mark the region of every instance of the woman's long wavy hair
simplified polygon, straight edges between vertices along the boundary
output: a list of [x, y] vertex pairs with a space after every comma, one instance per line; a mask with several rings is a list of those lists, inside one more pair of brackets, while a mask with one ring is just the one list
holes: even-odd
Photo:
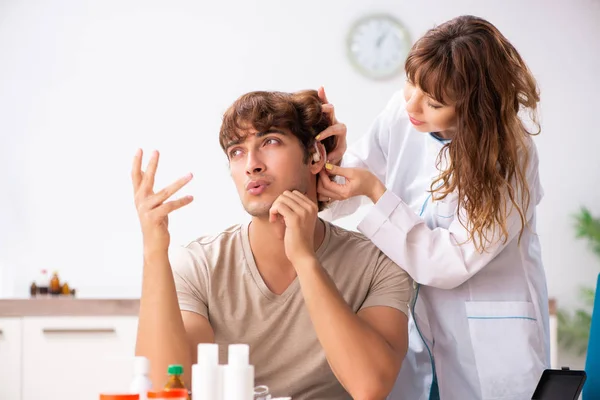
[[[540, 133], [537, 111], [539, 92], [535, 79], [514, 46], [488, 21], [474, 16], [460, 16], [430, 30], [413, 45], [405, 64], [407, 78], [433, 99], [445, 105], [453, 105], [456, 111], [457, 123], [455, 134], [440, 154], [437, 164], [439, 169], [444, 156], [449, 164], [431, 186], [434, 199], [442, 199], [455, 190], [458, 195], [458, 207], [466, 210], [466, 222], [460, 214], [459, 221], [466, 228], [478, 251], [482, 252], [495, 240], [508, 240], [507, 215], [511, 212], [518, 212], [522, 225], [519, 240], [527, 223], [526, 214], [530, 198], [529, 188], [525, 175], [529, 160], [527, 151], [529, 136]], [[527, 110], [536, 130], [530, 132], [518, 114]]]

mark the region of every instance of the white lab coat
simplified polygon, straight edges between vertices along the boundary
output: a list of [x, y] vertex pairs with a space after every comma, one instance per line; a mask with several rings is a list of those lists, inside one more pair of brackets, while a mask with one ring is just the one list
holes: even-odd
[[[444, 200], [432, 202], [428, 189], [437, 174], [436, 161], [444, 142], [432, 135], [416, 131], [408, 121], [403, 93], [398, 91], [375, 121], [369, 133], [347, 151], [341, 166], [369, 168], [385, 183], [387, 190], [359, 224], [358, 230], [364, 234], [389, 257], [409, 273], [415, 281], [416, 294], [409, 323], [409, 350], [389, 400], [429, 400], [434, 368], [441, 400], [503, 399], [517, 400], [530, 399], [543, 370], [550, 366], [549, 352], [548, 295], [539, 242], [536, 232], [535, 209], [543, 194], [539, 179], [537, 154], [533, 141], [529, 141], [530, 160], [526, 175], [530, 191], [530, 206], [526, 216], [529, 225], [518, 244], [521, 222], [517, 211], [510, 213], [507, 223], [509, 237], [507, 243], [495, 243], [484, 253], [478, 253], [472, 242], [465, 243], [468, 234], [457, 217], [457, 195], [449, 195]], [[322, 214], [323, 219], [333, 220], [353, 213], [360, 205], [361, 197], [332, 203]]]

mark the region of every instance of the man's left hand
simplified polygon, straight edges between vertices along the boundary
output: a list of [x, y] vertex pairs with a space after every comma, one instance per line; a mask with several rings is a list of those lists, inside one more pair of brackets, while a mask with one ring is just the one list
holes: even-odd
[[276, 199], [269, 211], [270, 216], [269, 220], [273, 223], [278, 223], [281, 217], [285, 225], [284, 240], [285, 251], [288, 258], [294, 265], [306, 259], [315, 258], [314, 243], [314, 234], [318, 212], [318, 205], [296, 189], [292, 192], [286, 191]]

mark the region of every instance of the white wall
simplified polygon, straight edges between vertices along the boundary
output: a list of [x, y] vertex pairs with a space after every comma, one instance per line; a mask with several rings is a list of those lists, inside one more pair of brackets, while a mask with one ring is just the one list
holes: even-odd
[[[347, 29], [356, 18], [373, 11], [389, 11], [403, 21], [415, 38], [434, 24], [465, 13], [483, 16], [495, 23], [518, 48], [539, 80], [542, 91], [543, 134], [536, 139], [541, 157], [541, 170], [546, 196], [539, 210], [539, 225], [550, 292], [563, 304], [575, 304], [575, 286], [593, 282], [600, 265], [582, 241], [575, 241], [571, 215], [584, 204], [600, 215], [600, 159], [597, 154], [600, 140], [593, 118], [600, 111], [600, 40], [600, 0], [559, 1], [510, 1], [496, 2], [431, 0], [415, 2], [383, 0], [227, 1], [58, 0], [4, 1], [0, 3], [0, 264], [3, 295], [27, 296], [27, 288], [40, 268], [56, 269], [84, 297], [137, 297], [140, 293], [141, 263], [140, 233], [133, 204], [129, 172], [135, 148], [162, 150], [157, 185], [164, 185], [191, 170], [196, 177], [185, 191], [197, 199], [171, 218], [173, 242], [182, 243], [246, 219], [230, 179], [217, 139], [221, 113], [238, 95], [254, 89], [292, 90], [325, 86], [341, 120], [348, 124], [350, 142], [361, 136], [403, 78], [377, 84], [359, 76], [346, 60], [344, 42]], [[343, 221], [343, 225], [353, 229], [360, 218], [355, 216]]]

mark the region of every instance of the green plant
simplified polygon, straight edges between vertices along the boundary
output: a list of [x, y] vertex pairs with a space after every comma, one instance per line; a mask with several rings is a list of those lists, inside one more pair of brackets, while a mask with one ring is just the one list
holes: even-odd
[[[571, 350], [578, 355], [582, 355], [586, 352], [587, 348], [591, 323], [591, 312], [593, 307], [595, 292], [593, 288], [585, 287], [581, 287], [579, 292], [580, 298], [583, 304], [583, 308], [576, 309], [573, 314], [565, 310], [561, 309], [557, 311], [558, 325], [558, 341], [564, 349]], [[600, 218], [594, 218], [587, 208], [582, 208], [577, 216], [575, 216], [576, 238], [586, 238], [592, 250], [596, 254], [600, 257]]]

